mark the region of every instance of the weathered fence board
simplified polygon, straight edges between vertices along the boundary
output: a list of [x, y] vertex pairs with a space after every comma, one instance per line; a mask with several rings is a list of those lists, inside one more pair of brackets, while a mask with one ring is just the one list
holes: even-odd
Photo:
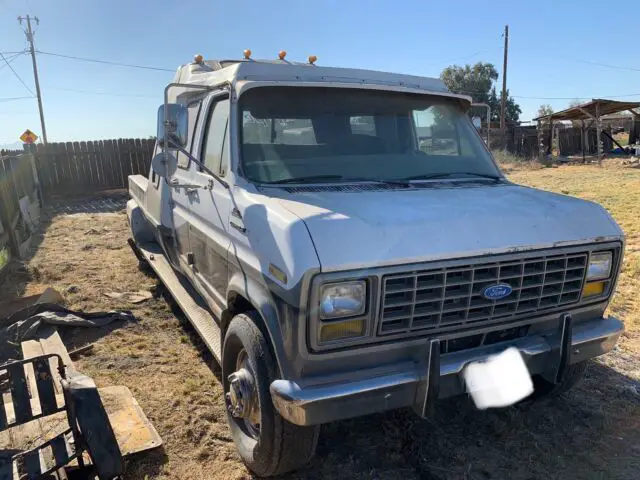
[[26, 155], [0, 157], [0, 272], [7, 264], [10, 256], [25, 257], [29, 249], [31, 239], [39, 220], [40, 208], [37, 175], [34, 169], [33, 155]]
[[[537, 140], [537, 132], [536, 127], [524, 126], [518, 126], [511, 124], [506, 127], [504, 131], [498, 128], [491, 128], [489, 135], [490, 143], [489, 148], [498, 150], [506, 148], [508, 152], [516, 156], [526, 158], [533, 158], [539, 155]], [[486, 127], [483, 127], [479, 133], [484, 140], [487, 136]]]
[[155, 139], [118, 139], [100, 141], [51, 143], [46, 146], [39, 145], [35, 153], [35, 160], [38, 174], [44, 194], [79, 194], [108, 189], [127, 187], [127, 176], [134, 174], [147, 174], [150, 167], [151, 157], [155, 143]]
[[[583, 153], [583, 133], [580, 127], [563, 128], [558, 131], [558, 145], [560, 153], [562, 156], [574, 155]], [[584, 154], [597, 154], [597, 132], [595, 128], [588, 128], [584, 131], [586, 146]], [[603, 151], [606, 152], [613, 148], [613, 143], [606, 135], [602, 135]], [[602, 130], [607, 131], [610, 135], [610, 127]]]

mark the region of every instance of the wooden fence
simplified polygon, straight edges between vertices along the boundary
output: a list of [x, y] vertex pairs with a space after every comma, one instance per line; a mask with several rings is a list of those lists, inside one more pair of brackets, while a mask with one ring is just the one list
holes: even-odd
[[[489, 148], [498, 150], [505, 149], [510, 153], [516, 156], [528, 159], [537, 157], [539, 154], [537, 131], [535, 126], [520, 126], [512, 124], [507, 126], [504, 131], [498, 128], [491, 128], [489, 136], [490, 140]], [[486, 140], [486, 127], [479, 132], [482, 138]]]
[[[582, 133], [580, 127], [572, 127], [558, 130], [558, 146], [560, 155], [566, 156], [579, 154], [583, 153]], [[586, 147], [584, 153], [588, 155], [597, 154], [597, 132], [595, 128], [587, 128], [584, 133], [586, 140]], [[613, 148], [613, 144], [610, 138], [606, 135], [602, 135], [603, 152], [607, 152]], [[602, 131], [610, 133], [610, 128], [606, 128]]]
[[133, 174], [148, 174], [155, 144], [155, 139], [119, 139], [111, 140], [80, 142], [50, 143], [45, 146], [40, 144], [33, 150], [37, 172], [42, 190], [45, 195], [73, 195], [111, 189], [126, 188], [128, 184], [127, 177]]
[[21, 155], [0, 157], [0, 275], [4, 270], [11, 257], [25, 258], [28, 252], [32, 236], [39, 222], [40, 212], [40, 196], [34, 159], [32, 155]]

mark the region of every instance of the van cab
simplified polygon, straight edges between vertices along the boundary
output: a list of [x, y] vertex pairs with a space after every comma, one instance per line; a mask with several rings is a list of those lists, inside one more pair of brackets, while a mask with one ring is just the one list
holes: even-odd
[[534, 396], [557, 395], [574, 385], [583, 376], [587, 361], [612, 349], [623, 329], [622, 321], [604, 315], [622, 264], [624, 234], [604, 208], [591, 202], [514, 184], [505, 177], [466, 114], [471, 98], [449, 92], [439, 79], [363, 70], [319, 66], [312, 56], [308, 63], [253, 60], [250, 53], [240, 60], [205, 61], [200, 57], [180, 68], [167, 89], [158, 117], [158, 142], [149, 177], [131, 176], [128, 211], [135, 254], [159, 275], [220, 364], [230, 427], [241, 458], [256, 475], [269, 476], [295, 469], [313, 457], [321, 423], [410, 406], [422, 417], [428, 416], [438, 400], [469, 393], [464, 373], [469, 365], [479, 365], [507, 349], [516, 349], [534, 388]]

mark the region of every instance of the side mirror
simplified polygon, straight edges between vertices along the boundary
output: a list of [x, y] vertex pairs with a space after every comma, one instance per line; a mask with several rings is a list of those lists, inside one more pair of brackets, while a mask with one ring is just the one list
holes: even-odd
[[[157, 136], [158, 144], [163, 148], [168, 139], [168, 150], [176, 150], [176, 147], [185, 148], [187, 144], [188, 116], [188, 110], [183, 104], [167, 104], [160, 106], [158, 110], [157, 129]], [[166, 122], [165, 119], [165, 110], [166, 112]]]
[[177, 157], [171, 152], [167, 151], [165, 152], [160, 152], [154, 156], [151, 163], [153, 171], [159, 176], [168, 180], [173, 177], [177, 169]]

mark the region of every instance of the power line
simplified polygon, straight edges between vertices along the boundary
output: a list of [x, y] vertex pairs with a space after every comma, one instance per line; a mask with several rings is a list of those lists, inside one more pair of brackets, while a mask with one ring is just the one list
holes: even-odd
[[[11, 63], [16, 59], [23, 54], [25, 53], [23, 52], [19, 52], [21, 53], [17, 53], [11, 56], [7, 59], [8, 63]], [[4, 69], [7, 65], [8, 64], [3, 64], [5, 65], [0, 65], [0, 71]]]
[[[566, 100], [583, 99], [606, 98], [622, 98], [640, 96], [640, 93], [627, 93], [629, 94], [607, 95], [576, 96], [564, 97], [557, 97], [535, 96], [512, 95], [508, 94], [507, 97], [510, 97], [524, 99], [552, 100]], [[477, 94], [480, 95], [486, 95], [490, 92], [478, 91], [455, 90], [455, 94], [456, 93], [464, 94], [472, 96]]]
[[45, 55], [53, 56], [70, 59], [81, 61], [111, 65], [133, 68], [160, 71], [175, 72], [175, 69], [170, 69], [159, 67], [138, 65], [104, 60], [73, 56], [50, 52], [46, 52], [38, 50], [37, 53]]
[[18, 100], [27, 99], [31, 99], [35, 97], [31, 96], [23, 96], [21, 97], [14, 97], [4, 98], [0, 98], [0, 102], [4, 102]]
[[33, 92], [18, 74], [11, 65], [4, 55], [0, 53], [0, 56], [11, 70], [16, 77], [29, 92], [30, 93], [34, 96], [36, 95]]
[[455, 62], [469, 59], [479, 55], [485, 53], [489, 52], [502, 51], [502, 47], [493, 47], [477, 51], [474, 53], [460, 57], [456, 57], [452, 59], [448, 60], [448, 62]]
[[615, 69], [633, 71], [640, 72], [640, 68], [625, 66], [618, 65], [608, 64], [581, 59], [563, 56], [558, 54], [557, 57], [576, 62], [581, 63]]
[[64, 91], [75, 93], [97, 95], [113, 96], [122, 97], [130, 97], [147, 98], [151, 98], [158, 99], [157, 95], [151, 96], [152, 95], [134, 94], [121, 93], [109, 92], [91, 91], [72, 89], [68, 88], [52, 87], [48, 86], [45, 88], [53, 90]]

